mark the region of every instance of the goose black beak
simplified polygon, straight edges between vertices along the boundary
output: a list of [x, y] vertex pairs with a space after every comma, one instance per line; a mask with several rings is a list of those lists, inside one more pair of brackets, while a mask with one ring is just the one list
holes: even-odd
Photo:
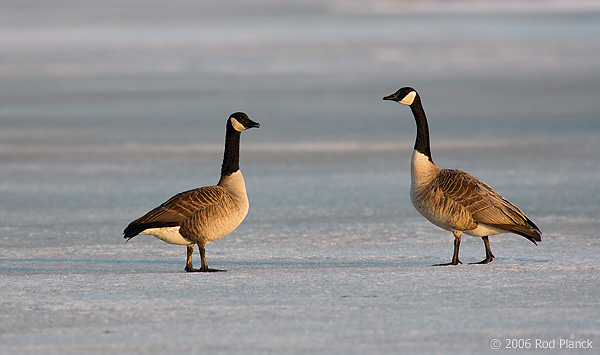
[[260, 126], [261, 125], [257, 122], [255, 122], [249, 119], [247, 124], [247, 128], [259, 128]]
[[392, 95], [387, 96], [382, 99], [384, 100], [397, 101], [395, 95], [396, 94], [392, 94]]

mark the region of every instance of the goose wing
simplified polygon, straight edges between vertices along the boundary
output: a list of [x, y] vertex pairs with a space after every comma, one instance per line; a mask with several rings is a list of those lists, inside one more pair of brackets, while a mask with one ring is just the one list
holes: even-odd
[[537, 227], [519, 208], [503, 197], [487, 184], [465, 172], [453, 169], [442, 169], [436, 179], [436, 183], [446, 197], [452, 200], [465, 208], [471, 215], [475, 222], [487, 225], [496, 228], [519, 234], [529, 239], [533, 242], [537, 241], [541, 241], [541, 233]]
[[179, 226], [201, 211], [221, 202], [226, 197], [226, 190], [219, 186], [208, 186], [179, 193], [162, 204], [129, 224], [123, 232], [125, 238], [129, 239], [149, 228], [158, 228]]

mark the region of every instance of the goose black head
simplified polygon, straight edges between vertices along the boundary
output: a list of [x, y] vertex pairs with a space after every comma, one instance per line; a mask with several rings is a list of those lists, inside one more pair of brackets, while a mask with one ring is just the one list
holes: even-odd
[[245, 113], [241, 112], [236, 112], [231, 114], [228, 121], [232, 128], [239, 132], [251, 128], [256, 127], [260, 127], [260, 124], [251, 120]]
[[394, 101], [410, 106], [412, 105], [418, 95], [415, 89], [408, 87], [403, 87], [393, 94], [385, 97], [384, 96], [383, 100], [387, 100]]

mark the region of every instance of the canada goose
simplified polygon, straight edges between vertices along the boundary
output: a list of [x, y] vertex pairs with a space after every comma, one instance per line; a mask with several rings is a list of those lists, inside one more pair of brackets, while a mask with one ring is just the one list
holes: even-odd
[[[190, 272], [203, 272], [226, 271], [208, 268], [205, 256], [205, 246], [207, 242], [216, 240], [223, 237], [231, 232], [241, 224], [249, 210], [249, 203], [246, 192], [245, 183], [239, 167], [239, 150], [241, 131], [254, 127], [260, 127], [259, 123], [252, 121], [244, 112], [237, 112], [230, 115], [226, 124], [225, 147], [220, 180], [216, 186], [203, 187], [179, 193], [146, 214], [130, 223], [123, 232], [123, 237], [128, 240], [139, 234], [152, 235], [168, 243], [187, 246], [187, 259], [185, 271]], [[201, 269], [192, 268], [192, 256], [194, 243], [198, 245], [201, 258]]]
[[486, 264], [494, 259], [487, 236], [510, 232], [523, 236], [537, 245], [536, 241], [541, 241], [541, 231], [519, 208], [504, 198], [484, 182], [460, 170], [439, 168], [431, 158], [428, 124], [419, 95], [415, 89], [405, 86], [393, 94], [382, 98], [410, 106], [416, 122], [417, 132], [411, 164], [411, 185], [410, 194], [413, 205], [423, 216], [438, 227], [454, 232], [454, 254], [451, 262], [437, 265], [456, 265], [461, 263], [458, 257], [461, 237], [463, 233], [482, 238], [486, 249], [486, 258], [476, 264]]

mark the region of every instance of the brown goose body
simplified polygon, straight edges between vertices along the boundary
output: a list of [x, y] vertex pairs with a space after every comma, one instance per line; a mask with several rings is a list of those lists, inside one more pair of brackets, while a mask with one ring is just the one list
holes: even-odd
[[135, 233], [139, 234], [152, 235], [168, 243], [182, 245], [205, 244], [223, 237], [233, 231], [243, 220], [249, 211], [249, 204], [241, 172], [236, 172], [222, 181], [218, 185], [198, 188], [177, 194], [164, 203], [132, 222], [125, 233], [130, 235]]
[[[208, 268], [205, 257], [205, 245], [209, 242], [224, 237], [240, 225], [248, 213], [249, 205], [244, 179], [239, 167], [239, 152], [240, 132], [251, 127], [259, 127], [258, 123], [251, 121], [244, 113], [235, 113], [230, 116], [227, 123], [225, 152], [221, 172], [221, 177], [217, 185], [199, 188], [179, 193], [165, 202], [129, 224], [124, 230], [123, 235], [128, 240], [139, 234], [152, 235], [168, 243], [187, 246], [187, 254], [186, 271], [221, 271]], [[199, 270], [192, 267], [192, 255], [194, 243], [198, 245], [201, 257], [202, 266]]]
[[413, 88], [402, 88], [396, 93], [383, 99], [410, 105], [417, 124], [417, 136], [411, 163], [411, 200], [415, 208], [427, 219], [438, 227], [453, 232], [455, 238], [453, 259], [451, 263], [439, 265], [455, 265], [459, 263], [458, 254], [462, 233], [482, 238], [486, 248], [486, 258], [479, 263], [488, 263], [494, 258], [489, 245], [488, 236], [506, 233], [514, 233], [522, 236], [534, 243], [541, 240], [541, 231], [519, 208], [503, 197], [487, 184], [473, 176], [460, 170], [439, 168], [432, 160], [430, 151], [428, 126], [418, 93]]

